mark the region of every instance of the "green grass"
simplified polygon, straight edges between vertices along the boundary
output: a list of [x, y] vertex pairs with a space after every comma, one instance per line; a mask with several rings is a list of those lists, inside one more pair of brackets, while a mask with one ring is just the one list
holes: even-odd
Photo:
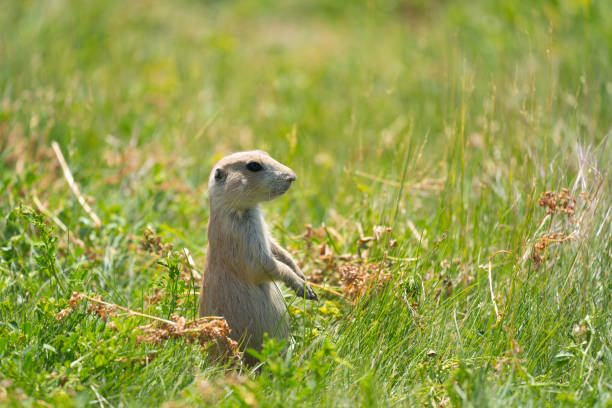
[[[601, 0], [489, 1], [308, 1], [61, 1], [7, 1], [0, 12], [0, 405], [57, 406], [192, 406], [197, 403], [227, 406], [612, 406], [612, 228], [610, 167], [612, 163], [612, 2]], [[61, 322], [54, 319], [75, 290], [165, 318], [173, 312], [192, 318], [198, 289], [178, 282], [174, 269], [156, 263], [138, 246], [145, 228], [151, 227], [176, 249], [189, 248], [200, 270], [206, 257], [207, 177], [213, 163], [226, 152], [262, 148], [296, 171], [299, 181], [285, 196], [264, 206], [273, 234], [301, 260], [306, 274], [318, 272], [328, 264], [317, 257], [318, 246], [325, 242], [335, 254], [359, 254], [393, 276], [392, 284], [353, 305], [320, 290], [320, 303], [300, 301], [284, 288], [293, 316], [293, 335], [286, 355], [272, 342], [265, 349], [261, 372], [210, 363], [201, 348], [175, 339], [155, 346], [137, 342], [133, 328], [150, 322], [139, 317], [113, 316], [116, 330], [81, 307]], [[564, 213], [546, 217], [538, 202], [541, 192], [567, 187], [577, 199], [575, 224]], [[82, 191], [103, 223], [98, 229], [68, 187], [50, 144], [57, 140]], [[573, 233], [571, 240], [549, 246], [539, 267], [532, 261], [535, 240], [553, 232]], [[369, 237], [377, 224], [393, 227], [392, 235], [370, 244], [359, 243], [360, 229]], [[332, 232], [311, 242], [301, 237], [306, 224], [329, 226]], [[46, 215], [37, 215], [36, 199], [68, 228], [64, 231]], [[146, 298], [159, 290], [164, 295], [158, 304], [147, 307]], [[333, 267], [325, 274], [331, 283], [337, 274]], [[593, 201], [579, 197], [584, 190]]]

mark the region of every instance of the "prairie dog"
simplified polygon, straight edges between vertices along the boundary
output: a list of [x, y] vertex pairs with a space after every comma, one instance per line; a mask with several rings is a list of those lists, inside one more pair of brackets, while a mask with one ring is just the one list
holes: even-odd
[[[296, 179], [295, 173], [289, 168], [276, 161], [263, 151], [249, 151], [230, 154], [216, 163], [210, 175], [208, 187], [210, 207], [210, 216], [208, 224], [208, 247], [199, 303], [199, 316], [219, 315], [225, 318], [231, 328], [231, 337], [241, 343], [243, 348], [261, 349], [264, 333], [279, 339], [287, 338], [289, 332], [287, 310], [279, 289], [273, 281], [282, 281], [296, 292], [297, 296], [313, 300], [318, 299], [314, 291], [309, 287], [303, 274], [289, 253], [272, 239], [260, 211], [259, 203], [270, 200], [285, 193]], [[255, 362], [250, 356], [246, 356], [247, 362]]]

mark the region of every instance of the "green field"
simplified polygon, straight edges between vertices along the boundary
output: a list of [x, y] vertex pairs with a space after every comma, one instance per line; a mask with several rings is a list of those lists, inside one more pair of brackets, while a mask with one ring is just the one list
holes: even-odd
[[[8, 1], [0, 8], [0, 406], [296, 406], [532, 406], [612, 406], [612, 180], [612, 2], [604, 0], [459, 0], [165, 1]], [[118, 309], [104, 320], [86, 299], [69, 310], [69, 299], [74, 291], [159, 318], [196, 317], [199, 280], [190, 280], [182, 248], [190, 250], [196, 270], [201, 271], [206, 257], [208, 206], [206, 183], [213, 163], [228, 152], [261, 148], [296, 171], [299, 180], [286, 195], [263, 206], [273, 235], [297, 257], [305, 273], [318, 283], [319, 302], [303, 301], [281, 284], [292, 318], [292, 339], [286, 344], [267, 343], [262, 368], [255, 372], [237, 362], [213, 362], [206, 347], [179, 337], [157, 342], [142, 341], [139, 327], [155, 322]], [[148, 229], [174, 248], [167, 254], [154, 254], [140, 243]], [[370, 283], [352, 301], [345, 273], [351, 270]], [[70, 188], [57, 156], [61, 150], [89, 212]]]

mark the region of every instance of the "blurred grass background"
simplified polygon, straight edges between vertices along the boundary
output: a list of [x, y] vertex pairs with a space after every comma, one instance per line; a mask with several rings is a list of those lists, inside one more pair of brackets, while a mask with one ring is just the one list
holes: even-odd
[[[331, 226], [339, 235], [323, 239], [337, 254], [360, 252], [360, 228], [370, 236], [375, 225], [390, 225], [398, 244], [393, 248], [371, 247], [368, 257], [373, 262], [396, 258], [388, 268], [398, 285], [352, 310], [331, 296], [325, 304], [296, 307], [295, 349], [289, 358], [241, 382], [214, 380], [215, 404], [268, 406], [315, 405], [589, 405], [608, 406], [612, 400], [610, 292], [610, 134], [612, 123], [612, 2], [583, 0], [511, 1], [283, 1], [54, 1], [6, 1], [0, 12], [0, 114], [2, 241], [0, 297], [0, 377], [8, 379], [0, 403], [34, 403], [38, 400], [67, 405], [157, 405], [173, 399], [185, 404], [209, 402], [201, 378], [224, 378], [222, 368], [209, 365], [195, 347], [169, 343], [148, 366], [119, 363], [119, 358], [148, 352], [84, 315], [67, 326], [52, 319], [74, 290], [103, 294], [111, 301], [137, 307], [164, 277], [164, 270], [148, 268], [135, 253], [135, 238], [149, 225], [177, 247], [189, 247], [199, 266], [204, 264], [208, 210], [204, 186], [214, 161], [233, 150], [263, 149], [295, 170], [300, 180], [287, 195], [265, 206], [274, 235], [298, 254], [308, 275], [318, 270], [301, 235], [306, 224]], [[32, 205], [35, 197], [87, 246], [60, 248], [56, 261], [67, 291], [60, 294], [46, 277], [36, 257], [41, 238], [16, 215], [21, 204]], [[565, 188], [590, 195], [581, 224], [564, 223], [560, 216], [540, 222], [545, 212], [536, 205], [541, 192]], [[79, 185], [104, 223], [96, 229], [68, 188], [49, 145], [57, 140]], [[577, 237], [549, 252], [545, 266], [533, 268], [529, 252], [542, 233], [563, 231]], [[496, 326], [490, 294], [494, 289], [505, 315]], [[512, 254], [495, 257], [495, 270], [487, 277], [488, 258], [502, 249]], [[511, 369], [498, 371], [494, 364], [512, 358]], [[588, 329], [583, 340], [573, 335], [575, 327]], [[71, 238], [59, 231], [59, 243]], [[417, 301], [416, 312], [405, 305]]]

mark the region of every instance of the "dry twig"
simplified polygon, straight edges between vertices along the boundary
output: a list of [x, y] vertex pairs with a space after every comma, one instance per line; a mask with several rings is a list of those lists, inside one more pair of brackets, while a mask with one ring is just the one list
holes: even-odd
[[308, 284], [312, 286], [322, 290], [333, 294], [351, 303], [353, 303], [348, 297], [337, 291], [326, 286], [315, 283], [311, 281], [308, 281]]
[[[177, 323], [173, 321], [142, 313], [132, 310], [122, 306], [100, 300], [83, 294], [79, 294], [80, 297], [88, 300], [94, 302], [99, 303], [106, 306], [115, 308], [121, 310], [125, 312], [129, 315], [133, 315], [143, 317], [161, 322], [172, 325], [177, 325]], [[217, 319], [224, 319], [220, 316], [207, 316], [195, 320], [206, 319], [210, 320]]]
[[191, 272], [191, 276], [192, 280], [200, 280], [203, 278], [202, 277], [201, 273], [197, 271], [195, 263], [192, 257], [190, 252], [187, 248], [183, 248], [183, 252], [186, 258], [189, 265], [189, 268]]
[[[58, 312], [54, 319], [59, 321], [63, 320], [75, 310], [83, 299], [90, 301], [88, 313], [96, 316], [105, 321], [112, 315], [116, 315], [115, 310], [122, 310], [129, 316], [138, 316], [153, 320], [160, 323], [153, 323], [138, 327], [134, 329], [143, 333], [136, 338], [138, 342], [157, 343], [172, 338], [183, 338], [191, 342], [195, 341], [204, 346], [213, 340], [221, 348], [215, 351], [222, 353], [218, 356], [229, 356], [233, 357], [241, 355], [237, 342], [229, 337], [230, 329], [226, 321], [221, 316], [207, 316], [188, 321], [183, 317], [173, 315], [170, 320], [134, 311], [119, 305], [101, 300], [100, 296], [92, 297], [74, 291], [69, 301], [69, 307]], [[113, 322], [109, 323], [114, 327]]]
[[58, 143], [53, 141], [51, 145], [53, 150], [62, 169], [66, 180], [68, 182], [69, 186], [77, 198], [79, 203], [92, 220], [96, 227], [100, 227], [102, 223], [100, 219], [94, 212], [88, 204], [83, 196], [80, 191], [78, 186], [75, 181], [72, 174], [62, 153]]
[[495, 298], [493, 291], [492, 278], [492, 264], [491, 260], [498, 254], [512, 254], [512, 252], [504, 250], [497, 251], [489, 257], [488, 268], [488, 275], [490, 294], [491, 298], [494, 308], [496, 317], [496, 321], [495, 325], [497, 325], [501, 320], [502, 315], [500, 314]]

